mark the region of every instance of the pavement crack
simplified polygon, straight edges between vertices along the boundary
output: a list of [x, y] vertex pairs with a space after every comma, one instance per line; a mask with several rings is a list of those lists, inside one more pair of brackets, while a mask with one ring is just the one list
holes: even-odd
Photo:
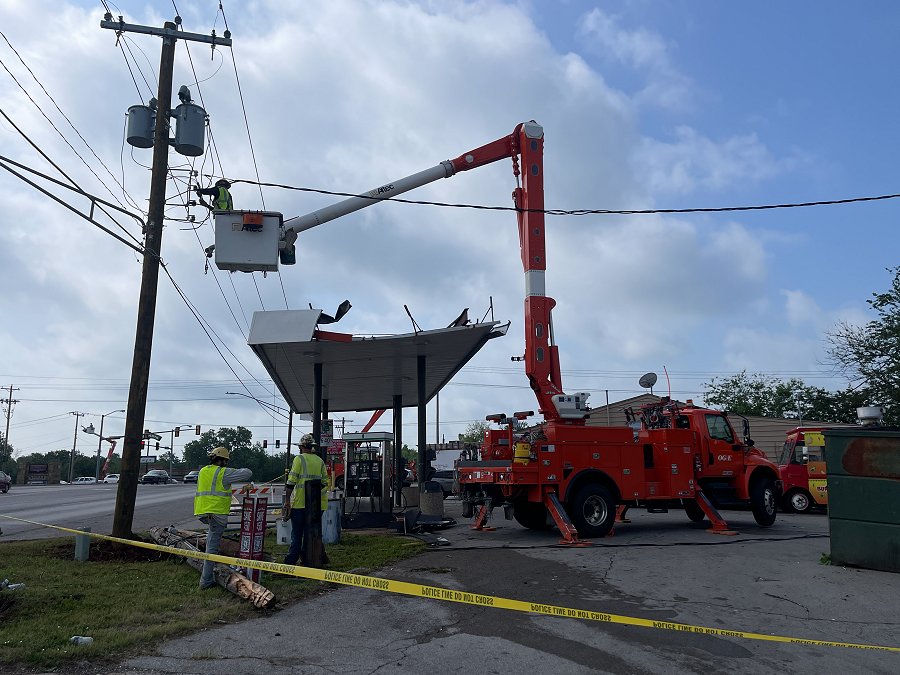
[[774, 594], [768, 593], [763, 594], [769, 597], [787, 602], [796, 606], [800, 608], [806, 612], [808, 619], [811, 614], [809, 608], [802, 604], [785, 597]]

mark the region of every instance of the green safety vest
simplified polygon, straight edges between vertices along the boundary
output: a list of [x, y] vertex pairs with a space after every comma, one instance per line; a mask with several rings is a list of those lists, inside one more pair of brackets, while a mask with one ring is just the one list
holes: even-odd
[[198, 477], [196, 494], [194, 501], [194, 515], [214, 514], [229, 515], [231, 502], [231, 491], [225, 487], [223, 482], [225, 467], [210, 464], [201, 469]]
[[307, 480], [316, 479], [321, 480], [322, 484], [320, 507], [324, 511], [328, 506], [327, 490], [328, 484], [325, 462], [316, 454], [302, 453], [294, 458], [288, 477], [288, 484], [295, 485], [292, 497], [291, 508], [301, 509], [305, 508], [305, 484]]
[[231, 195], [229, 191], [222, 187], [218, 187], [218, 194], [214, 203], [214, 208], [217, 210], [233, 210], [233, 203]]

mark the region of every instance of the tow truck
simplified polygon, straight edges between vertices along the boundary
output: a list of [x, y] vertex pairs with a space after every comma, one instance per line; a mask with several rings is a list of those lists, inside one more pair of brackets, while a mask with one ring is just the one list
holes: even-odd
[[783, 510], [799, 513], [805, 513], [816, 507], [828, 507], [827, 475], [824, 448], [824, 435], [825, 427], [798, 427], [786, 432], [786, 439], [778, 463], [784, 487], [782, 502]]
[[544, 421], [533, 428], [521, 429], [533, 411], [492, 415], [485, 418], [502, 426], [486, 432], [479, 459], [457, 463], [465, 517], [477, 516], [473, 527], [482, 528], [493, 508], [499, 506], [526, 527], [540, 529], [556, 524], [567, 543], [578, 544], [580, 537], [604, 537], [613, 526], [616, 515], [632, 504], [662, 511], [677, 503], [693, 521], [709, 518], [715, 532], [731, 532], [715, 505], [748, 504], [762, 527], [774, 524], [781, 485], [777, 468], [747, 438], [739, 441], [725, 413], [688, 405], [681, 408], [670, 401], [640, 412], [641, 425], [637, 433], [630, 427], [598, 427], [586, 425], [589, 392], [564, 392], [551, 315], [556, 302], [545, 293], [546, 266], [543, 150], [544, 130], [536, 121], [518, 123], [512, 133], [433, 167], [286, 222], [278, 242], [279, 256], [286, 265], [295, 262], [294, 243], [299, 233], [420, 186], [501, 160], [510, 159], [516, 184], [511, 196], [517, 217], [521, 260], [525, 275], [524, 342], [524, 369]]

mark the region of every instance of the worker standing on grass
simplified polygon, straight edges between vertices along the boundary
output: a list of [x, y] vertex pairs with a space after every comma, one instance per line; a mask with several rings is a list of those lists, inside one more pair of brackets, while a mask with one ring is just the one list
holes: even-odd
[[[198, 186], [195, 190], [201, 204], [211, 210], [233, 210], [233, 203], [230, 191], [231, 185], [229, 181], [223, 178], [218, 180], [213, 187], [202, 189]], [[212, 204], [207, 203], [203, 200], [202, 196], [208, 196], [213, 197]]]
[[293, 461], [285, 487], [283, 506], [283, 521], [290, 519], [292, 527], [290, 548], [284, 560], [284, 564], [295, 565], [300, 558], [303, 564], [307, 564], [304, 549], [305, 540], [310, 537], [309, 525], [312, 518], [307, 519], [306, 506], [306, 488], [309, 481], [321, 481], [320, 509], [324, 512], [328, 508], [327, 491], [327, 473], [325, 463], [315, 452], [316, 444], [312, 434], [304, 434], [299, 444], [301, 452]]
[[[221, 537], [227, 524], [231, 503], [231, 493], [229, 486], [234, 483], [251, 481], [253, 472], [248, 468], [234, 469], [226, 468], [231, 454], [226, 447], [217, 447], [209, 452], [210, 464], [200, 470], [197, 482], [197, 489], [194, 502], [194, 514], [204, 523], [208, 525], [206, 544], [206, 553], [218, 554]], [[213, 572], [215, 564], [209, 560], [204, 560], [200, 581], [200, 589], [212, 588], [216, 583]]]

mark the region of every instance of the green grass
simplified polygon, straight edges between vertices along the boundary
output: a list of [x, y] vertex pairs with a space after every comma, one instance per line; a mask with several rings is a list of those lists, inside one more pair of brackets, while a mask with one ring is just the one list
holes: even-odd
[[[179, 559], [166, 558], [154, 561], [74, 561], [74, 538], [0, 543], [0, 577], [27, 584], [24, 590], [0, 591], [0, 671], [3, 664], [51, 668], [70, 661], [86, 659], [96, 664], [119, 659], [128, 654], [152, 651], [159, 640], [184, 635], [221, 622], [233, 622], [259, 615], [260, 611], [223, 589], [198, 590], [199, 573]], [[341, 544], [328, 546], [329, 570], [365, 572], [420, 553], [425, 547], [421, 542], [395, 535], [351, 534], [343, 532]], [[264, 573], [262, 583], [275, 593], [278, 607], [334, 586], [320, 582]], [[274, 536], [268, 536], [265, 549], [280, 562], [287, 547], [274, 545]], [[73, 647], [68, 639], [76, 634], [94, 637], [93, 645]]]

